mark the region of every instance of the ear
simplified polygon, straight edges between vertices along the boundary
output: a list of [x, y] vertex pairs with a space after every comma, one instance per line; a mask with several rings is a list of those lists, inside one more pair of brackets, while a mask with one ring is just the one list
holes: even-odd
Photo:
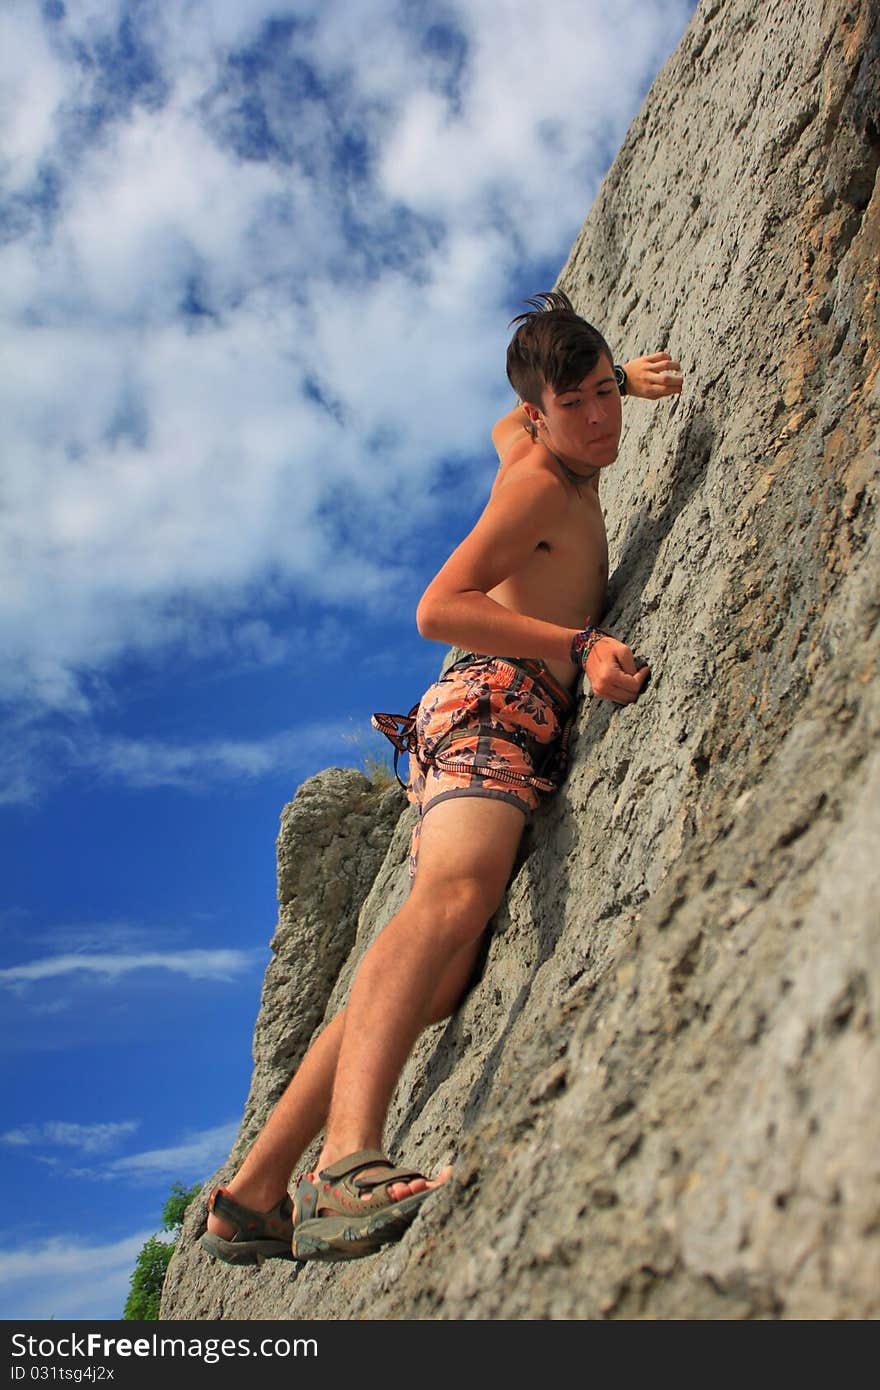
[[523, 408], [528, 418], [533, 426], [536, 430], [543, 421], [543, 415], [540, 409], [526, 401], [523, 404]]

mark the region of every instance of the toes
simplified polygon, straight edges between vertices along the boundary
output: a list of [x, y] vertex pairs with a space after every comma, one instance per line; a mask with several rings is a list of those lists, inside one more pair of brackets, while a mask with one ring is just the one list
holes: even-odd
[[414, 1185], [400, 1182], [390, 1185], [389, 1190], [389, 1194], [394, 1201], [400, 1201], [412, 1194]]
[[[405, 1200], [409, 1196], [416, 1195], [439, 1186], [446, 1182], [451, 1175], [452, 1167], [447, 1167], [433, 1180], [422, 1178], [415, 1178], [409, 1182], [394, 1182], [389, 1185], [387, 1190], [392, 1201], [396, 1202]], [[372, 1195], [368, 1192], [363, 1192], [362, 1198], [365, 1202], [370, 1200]], [[380, 1170], [375, 1170], [378, 1174]]]
[[410, 1196], [426, 1190], [432, 1185], [424, 1179], [415, 1179], [409, 1183], [401, 1182], [394, 1183], [389, 1186], [389, 1194], [394, 1201], [401, 1201]]
[[411, 1195], [416, 1195], [425, 1191], [434, 1189], [447, 1181], [452, 1171], [450, 1166], [441, 1172], [434, 1181], [423, 1178], [417, 1178], [408, 1183], [394, 1183], [389, 1188], [389, 1193], [394, 1201], [400, 1201]]

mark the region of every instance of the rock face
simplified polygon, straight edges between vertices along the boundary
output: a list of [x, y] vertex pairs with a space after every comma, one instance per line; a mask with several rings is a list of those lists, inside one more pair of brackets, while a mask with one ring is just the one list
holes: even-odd
[[[423, 1035], [401, 1079], [386, 1135], [391, 1152], [430, 1169], [454, 1160], [455, 1178], [427, 1204], [400, 1244], [350, 1265], [272, 1263], [243, 1271], [211, 1263], [194, 1244], [203, 1213], [193, 1209], [170, 1268], [162, 1309], [164, 1318], [865, 1318], [880, 1314], [880, 750], [877, 497], [880, 24], [874, 0], [703, 1], [625, 140], [559, 280], [626, 356], [668, 345], [686, 369], [686, 390], [675, 404], [625, 403], [625, 446], [602, 486], [614, 569], [609, 625], [651, 660], [652, 684], [635, 707], [585, 700], [566, 789], [537, 816], [527, 855], [494, 922], [479, 980], [453, 1019]], [[295, 1003], [309, 994], [337, 1008], [361, 951], [404, 899], [409, 812], [392, 792], [363, 813], [365, 790], [329, 773], [304, 786], [286, 812], [279, 850], [283, 913], [256, 1038], [257, 1070], [239, 1147], [248, 1141], [319, 1019]], [[339, 810], [324, 862], [359, 867], [345, 881], [296, 853], [297, 825], [329, 795]], [[286, 944], [300, 933], [328, 942], [319, 960]]]

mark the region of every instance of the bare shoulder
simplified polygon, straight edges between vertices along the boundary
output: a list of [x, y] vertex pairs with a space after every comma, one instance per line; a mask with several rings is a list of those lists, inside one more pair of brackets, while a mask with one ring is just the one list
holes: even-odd
[[526, 491], [537, 496], [556, 497], [561, 501], [566, 497], [566, 489], [546, 451], [539, 443], [525, 436], [523, 443], [517, 442], [507, 453], [499, 467], [494, 480], [492, 490], [493, 495], [510, 487], [515, 487], [519, 491]]
[[536, 529], [543, 537], [565, 522], [571, 504], [570, 491], [542, 455], [543, 451], [537, 449], [520, 458], [509, 458], [500, 467], [484, 511], [484, 519], [502, 527], [526, 525], [529, 530]]

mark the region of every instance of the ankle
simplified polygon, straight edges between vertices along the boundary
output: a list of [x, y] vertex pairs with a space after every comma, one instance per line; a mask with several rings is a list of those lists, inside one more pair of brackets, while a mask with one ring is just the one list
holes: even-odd
[[373, 1136], [359, 1140], [350, 1138], [340, 1143], [326, 1141], [315, 1166], [315, 1171], [319, 1172], [342, 1159], [354, 1153], [368, 1151], [384, 1152], [381, 1139], [376, 1140]]
[[273, 1182], [243, 1178], [238, 1174], [223, 1186], [232, 1198], [241, 1205], [262, 1213], [270, 1211], [282, 1200], [288, 1189], [286, 1183], [280, 1186], [277, 1181]]

